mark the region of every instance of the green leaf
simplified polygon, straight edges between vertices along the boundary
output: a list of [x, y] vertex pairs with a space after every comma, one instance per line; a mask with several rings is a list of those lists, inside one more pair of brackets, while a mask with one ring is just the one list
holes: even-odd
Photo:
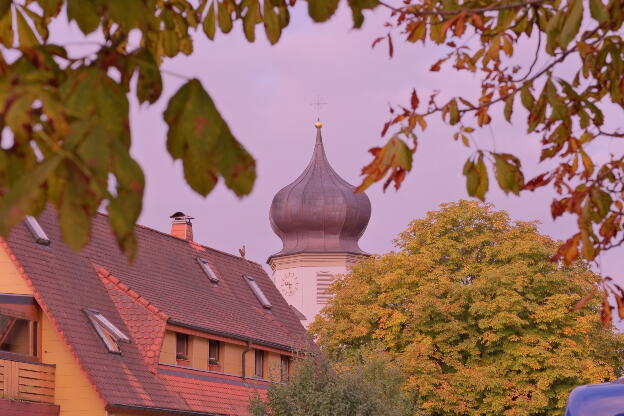
[[79, 250], [88, 242], [91, 228], [91, 213], [86, 210], [83, 203], [85, 197], [75, 180], [72, 184], [64, 187], [61, 202], [59, 209], [59, 220], [62, 236], [65, 243], [71, 248], [75, 250]]
[[591, 200], [596, 207], [599, 215], [600, 215], [601, 219], [607, 216], [610, 210], [611, 205], [613, 201], [610, 195], [606, 192], [600, 189], [596, 188], [592, 188], [591, 193]]
[[166, 56], [171, 57], [176, 56], [179, 51], [179, 40], [177, 35], [174, 30], [166, 30], [161, 33], [161, 42], [163, 50]]
[[21, 221], [31, 210], [31, 206], [37, 199], [42, 187], [48, 178], [57, 167], [63, 158], [57, 154], [46, 159], [31, 172], [21, 177], [7, 192], [0, 201], [0, 234], [6, 235], [12, 227]]
[[479, 151], [479, 156], [476, 162], [474, 162], [470, 159], [467, 160], [464, 166], [463, 173], [466, 178], [466, 183], [467, 191], [470, 196], [476, 197], [483, 201], [485, 200], [485, 194], [487, 193], [489, 186], [489, 181], [486, 167], [483, 158], [483, 153]]
[[280, 26], [282, 29], [289, 25], [290, 19], [290, 14], [288, 6], [285, 1], [280, 1], [277, 10], [278, 8], [277, 16], [278, 14], [278, 19], [280, 23]]
[[108, 0], [104, 3], [107, 5], [109, 15], [112, 20], [120, 25], [120, 27], [127, 31], [134, 28], [143, 26], [148, 12], [143, 1], [141, 0]]
[[281, 27], [278, 15], [276, 13], [271, 4], [271, 1], [264, 1], [264, 19], [265, 31], [268, 39], [271, 44], [275, 44], [279, 39], [281, 35]]
[[260, 11], [260, 5], [258, 0], [246, 0], [247, 8], [247, 12], [243, 18], [243, 26], [244, 32], [246, 39], [250, 42], [255, 42], [255, 25], [261, 20]]
[[336, 12], [339, 2], [339, 0], [308, 0], [308, 11], [309, 15], [314, 21], [319, 22], [323, 22], [327, 20]]
[[14, 95], [13, 95], [12, 100], [5, 110], [4, 119], [4, 123], [11, 128], [13, 134], [19, 137], [27, 137], [29, 133], [28, 127], [33, 122], [31, 109], [34, 101], [37, 97], [32, 91], [24, 93], [19, 93], [17, 87]]
[[129, 106], [126, 95], [122, 87], [108, 76], [104, 71], [96, 67], [89, 67], [75, 72], [61, 87], [62, 99], [69, 114], [84, 119], [95, 118], [99, 119], [107, 130], [112, 134], [123, 137], [129, 134], [128, 121]]
[[[37, 2], [44, 12], [44, 16], [55, 16], [61, 11], [63, 4], [63, 0], [37, 0]], [[8, 0], [0, 0], [0, 2], [6, 1]]]
[[231, 15], [229, 10], [225, 6], [224, 2], [218, 2], [218, 22], [220, 30], [224, 33], [228, 33], [232, 30], [233, 24]]
[[569, 0], [568, 7], [569, 11], [564, 21], [563, 27], [559, 36], [559, 43], [563, 50], [568, 47], [567, 46], [577, 34], [580, 28], [582, 20], [584, 7], [583, 4], [583, 0]]
[[7, 12], [9, 12], [12, 1], [13, 0], [0, 0], [0, 17], [4, 16]]
[[505, 100], [504, 113], [505, 119], [509, 122], [511, 122], [511, 116], [512, 116], [515, 93], [513, 93]]
[[[131, 221], [131, 217], [127, 215], [123, 205], [119, 204], [119, 198], [109, 200], [109, 204], [107, 205], [108, 219], [109, 224], [115, 235], [118, 243], [123, 252], [126, 253], [131, 261], [136, 257], [137, 247], [137, 242], [133, 227], [135, 221]], [[124, 232], [128, 227], [132, 228], [130, 232]]]
[[591, 16], [601, 24], [607, 22], [610, 18], [609, 12], [606, 6], [602, 2], [601, 0], [589, 0], [589, 3]]
[[568, 112], [568, 108], [564, 102], [559, 95], [555, 86], [550, 79], [548, 79], [545, 87], [546, 95], [548, 101], [552, 108], [552, 112], [551, 116], [553, 120], [561, 120], [567, 116]]
[[137, 83], [137, 97], [140, 103], [148, 102], [153, 103], [157, 101], [161, 94], [163, 89], [161, 74], [158, 66], [154, 57], [149, 50], [142, 49], [137, 56], [138, 72], [139, 73]]
[[449, 117], [450, 115], [449, 121], [451, 125], [455, 125], [459, 122], [460, 118], [458, 107], [456, 99], [452, 99], [449, 103]]
[[[558, 45], [559, 37], [562, 28], [564, 17], [563, 10], [559, 10], [558, 12], [551, 16], [544, 30], [547, 35], [546, 52], [552, 56], [557, 45]], [[546, 12], [541, 15], [546, 17]]]
[[205, 196], [214, 188], [219, 176], [223, 177], [227, 186], [239, 196], [248, 194], [252, 189], [255, 179], [255, 162], [235, 138], [210, 97], [197, 79], [192, 79], [180, 88], [170, 100], [163, 116], [169, 127], [167, 145], [168, 150], [174, 159], [182, 159], [186, 181], [195, 191]]
[[39, 42], [36, 37], [22, 13], [18, 10], [16, 14], [17, 16], [17, 25], [18, 29], [19, 43], [20, 47], [31, 47], [38, 46]]
[[203, 28], [204, 32], [210, 40], [214, 40], [216, 29], [215, 16], [214, 3], [211, 3], [208, 9], [208, 13], [203, 22]]
[[109, 215], [109, 223], [116, 236], [119, 245], [129, 256], [132, 260], [136, 252], [137, 247], [134, 232], [134, 225], [138, 218], [142, 209], [142, 201], [145, 182], [144, 175], [138, 163], [130, 156], [128, 148], [119, 144], [118, 142], [113, 142], [111, 148], [113, 156], [113, 163], [112, 170], [115, 175], [117, 184], [117, 196], [109, 201], [107, 208]]
[[102, 183], [107, 182], [107, 177], [109, 170], [110, 153], [108, 131], [104, 128], [90, 128], [77, 147], [76, 153], [97, 179], [99, 179]]
[[41, 16], [36, 13], [25, 7], [21, 9], [31, 20], [34, 24], [37, 32], [44, 41], [44, 42], [48, 39], [49, 35], [48, 22]]
[[188, 36], [184, 36], [186, 37], [181, 38], [179, 43], [180, 47], [180, 51], [187, 56], [191, 54], [193, 50], [193, 47], [192, 38]]
[[14, 38], [13, 21], [12, 14], [10, 11], [0, 18], [0, 43], [7, 48], [12, 48], [14, 43]]
[[380, 4], [378, 0], [348, 0], [349, 7], [351, 8], [353, 20], [354, 28], [361, 28], [364, 21], [363, 10], [372, 9], [376, 8]]
[[535, 100], [530, 90], [530, 86], [529, 83], [526, 83], [522, 86], [521, 91], [521, 101], [523, 105], [528, 111], [532, 111], [534, 104]]
[[495, 160], [495, 174], [498, 184], [505, 193], [511, 192], [518, 195], [524, 184], [524, 177], [520, 169], [520, 160], [511, 154], [505, 154], [491, 153]]
[[75, 20], [83, 34], [89, 34], [96, 30], [100, 22], [100, 17], [92, 0], [67, 0], [67, 15], [69, 21]]

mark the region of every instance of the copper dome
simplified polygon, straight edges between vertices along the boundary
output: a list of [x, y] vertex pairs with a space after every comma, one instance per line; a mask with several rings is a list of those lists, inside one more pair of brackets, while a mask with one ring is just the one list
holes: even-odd
[[354, 193], [355, 188], [340, 177], [330, 165], [325, 154], [321, 134], [321, 124], [317, 123], [317, 131], [315, 147], [311, 160], [301, 175], [292, 183], [281, 189], [273, 199], [270, 211], [270, 220], [273, 230], [283, 241], [283, 249], [269, 257], [269, 259], [300, 253], [324, 253], [329, 252], [367, 255], [358, 245], [358, 241], [364, 232], [371, 216], [371, 205], [366, 193]]

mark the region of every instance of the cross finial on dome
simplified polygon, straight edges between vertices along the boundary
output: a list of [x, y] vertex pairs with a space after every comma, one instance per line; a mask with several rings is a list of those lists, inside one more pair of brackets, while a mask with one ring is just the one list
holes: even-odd
[[317, 117], [320, 116], [320, 111], [322, 107], [322, 106], [327, 105], [327, 103], [323, 101], [319, 95], [317, 95], [316, 101], [311, 103], [312, 106], [316, 107]]

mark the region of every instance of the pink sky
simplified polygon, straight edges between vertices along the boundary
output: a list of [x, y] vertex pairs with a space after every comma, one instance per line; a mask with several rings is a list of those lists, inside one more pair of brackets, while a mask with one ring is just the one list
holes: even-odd
[[[350, 13], [343, 4], [338, 14], [325, 24], [313, 24], [307, 16], [304, 3], [300, 2], [293, 12], [291, 22], [277, 45], [270, 47], [258, 25], [256, 44], [245, 42], [239, 21], [230, 35], [218, 34], [214, 43], [198, 35], [193, 56], [176, 58], [163, 65], [166, 69], [185, 76], [199, 78], [212, 96], [236, 136], [257, 159], [258, 177], [253, 194], [239, 200], [221, 184], [205, 199], [192, 192], [183, 179], [181, 163], [173, 163], [165, 148], [166, 126], [161, 116], [168, 98], [185, 80], [165, 74], [165, 91], [157, 105], [140, 107], [135, 100], [132, 104], [133, 153], [143, 166], [147, 179], [144, 210], [139, 223], [164, 231], [169, 231], [169, 215], [178, 210], [194, 216], [194, 236], [199, 242], [234, 254], [245, 243], [248, 258], [263, 264], [268, 256], [280, 249], [281, 243], [269, 227], [268, 212], [273, 195], [299, 175], [310, 158], [314, 142], [316, 111], [310, 104], [319, 94], [328, 104], [321, 111], [324, 141], [328, 157], [336, 171], [352, 184], [358, 183], [360, 170], [370, 159], [366, 149], [381, 143], [379, 132], [388, 115], [388, 103], [405, 103], [413, 86], [424, 94], [440, 88], [444, 94], [469, 94], [478, 87], [478, 79], [448, 71], [429, 73], [429, 65], [445, 54], [439, 47], [405, 44], [397, 38], [394, 60], [388, 59], [385, 47], [371, 48], [372, 40], [386, 32], [383, 26], [387, 13], [383, 8], [368, 14], [363, 30], [352, 30]], [[461, 167], [472, 151], [453, 141], [450, 129], [440, 123], [432, 123], [420, 142], [413, 169], [399, 192], [382, 192], [379, 184], [367, 191], [373, 207], [371, 222], [359, 245], [370, 253], [383, 253], [392, 249], [391, 241], [413, 218], [419, 218], [442, 203], [467, 197]], [[575, 222], [570, 218], [551, 221], [550, 202], [554, 194], [549, 190], [523, 194], [521, 198], [505, 195], [496, 188], [488, 193], [488, 200], [517, 220], [540, 220], [542, 231], [558, 239], [572, 234]], [[513, 152], [522, 158], [528, 178], [535, 172], [539, 155], [539, 140], [504, 122], [493, 122], [491, 133], [485, 130], [478, 139], [484, 149]], [[624, 280], [621, 257], [622, 249], [603, 255], [603, 273]], [[614, 143], [604, 143], [594, 148], [596, 154], [614, 150]], [[517, 107], [514, 122], [521, 127], [527, 114]], [[528, 48], [518, 59], [533, 55]], [[71, 33], [62, 33], [60, 37], [71, 38]]]

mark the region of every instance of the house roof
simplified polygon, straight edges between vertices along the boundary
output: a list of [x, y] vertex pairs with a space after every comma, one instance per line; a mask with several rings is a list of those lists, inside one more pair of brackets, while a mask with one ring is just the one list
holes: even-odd
[[[162, 371], [157, 363], [165, 324], [170, 323], [279, 349], [303, 350], [312, 348], [311, 343], [299, 321], [259, 264], [142, 226], [135, 227], [139, 248], [137, 257], [131, 264], [119, 249], [109, 228], [107, 216], [99, 214], [93, 219], [90, 243], [80, 252], [71, 251], [62, 241], [55, 211], [48, 207], [37, 220], [52, 242], [49, 246], [37, 244], [23, 222], [14, 228], [4, 244], [29, 284], [33, 287], [36, 299], [55, 325], [98, 393], [107, 405], [128, 408], [173, 409], [210, 414], [231, 414], [223, 409], [235, 408], [240, 413], [239, 397], [267, 387], [249, 382], [231, 381], [221, 385], [218, 379], [184, 376]], [[120, 344], [122, 355], [109, 353], [90, 325], [85, 308], [99, 311], [133, 340], [130, 344]], [[253, 276], [273, 306], [270, 310], [263, 309], [242, 275]], [[216, 286], [209, 281], [196, 260], [198, 256], [208, 261], [218, 275], [219, 282]]]

